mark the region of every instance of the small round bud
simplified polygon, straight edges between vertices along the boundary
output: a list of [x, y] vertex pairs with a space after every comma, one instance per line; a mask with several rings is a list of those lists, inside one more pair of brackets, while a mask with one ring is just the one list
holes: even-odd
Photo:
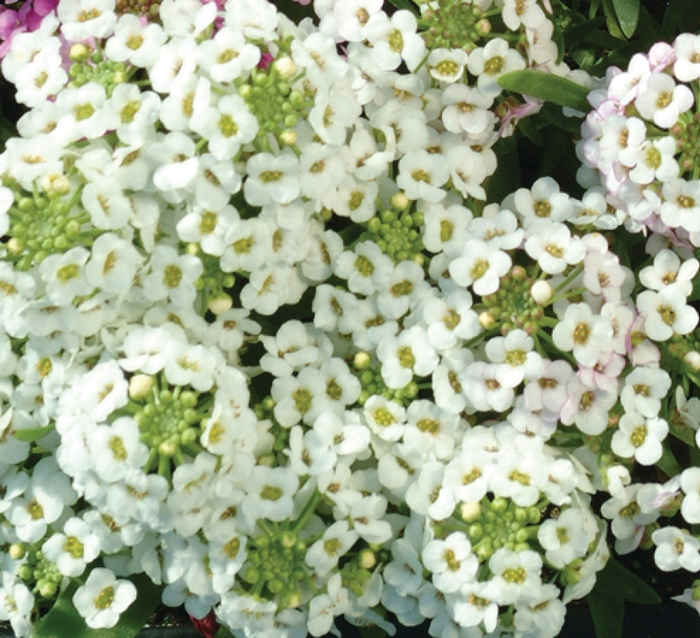
[[371, 365], [371, 357], [369, 353], [362, 351], [355, 354], [353, 361], [353, 367], [357, 370], [364, 370], [368, 369]]
[[178, 445], [174, 442], [169, 440], [163, 442], [159, 445], [158, 450], [159, 454], [163, 456], [170, 457], [174, 456], [178, 450]]
[[62, 174], [49, 174], [43, 176], [40, 181], [41, 187], [49, 196], [55, 196], [68, 193], [70, 189], [70, 183], [67, 177]]
[[26, 553], [26, 550], [23, 544], [19, 543], [14, 543], [10, 546], [8, 554], [12, 560], [18, 560], [24, 557]]
[[375, 553], [369, 549], [366, 548], [360, 551], [359, 558], [359, 566], [363, 569], [370, 570], [375, 566], [377, 562]]
[[154, 380], [152, 376], [144, 374], [136, 374], [129, 380], [129, 398], [136, 400], [145, 397], [152, 389], [154, 384]]
[[298, 72], [298, 68], [295, 62], [289, 56], [285, 56], [280, 58], [273, 63], [273, 68], [282, 78], [287, 79], [291, 78]]
[[553, 289], [550, 283], [545, 280], [538, 280], [531, 286], [530, 293], [535, 302], [540, 305], [545, 305], [550, 301], [553, 295]]
[[495, 322], [494, 318], [489, 311], [485, 311], [479, 314], [478, 320], [482, 328], [487, 329], [491, 328]]
[[281, 544], [287, 548], [291, 548], [295, 546], [297, 541], [297, 537], [293, 532], [289, 531], [284, 531], [281, 536]]
[[82, 43], [76, 43], [71, 46], [69, 54], [70, 59], [75, 62], [85, 62], [89, 57], [92, 51], [90, 47]]
[[296, 144], [298, 137], [297, 133], [291, 129], [287, 129], [282, 132], [279, 137], [279, 141], [283, 144], [289, 146]]
[[481, 515], [481, 504], [478, 502], [465, 502], [461, 504], [460, 513], [463, 521], [468, 522], [475, 520]]
[[7, 246], [8, 251], [12, 254], [21, 254], [24, 250], [24, 244], [19, 238], [13, 237], [8, 241]]
[[57, 587], [56, 584], [48, 580], [43, 580], [37, 583], [37, 588], [40, 595], [45, 598], [51, 598], [55, 596], [57, 591]]
[[392, 195], [390, 202], [392, 206], [397, 209], [402, 210], [406, 209], [410, 204], [410, 199], [406, 196], [404, 192], [400, 191]]
[[683, 358], [683, 361], [695, 371], [700, 371], [700, 353], [696, 351], [688, 351]]
[[218, 315], [222, 314], [227, 311], [232, 307], [232, 300], [230, 296], [224, 293], [222, 293], [211, 298], [208, 303], [208, 308], [214, 315]]

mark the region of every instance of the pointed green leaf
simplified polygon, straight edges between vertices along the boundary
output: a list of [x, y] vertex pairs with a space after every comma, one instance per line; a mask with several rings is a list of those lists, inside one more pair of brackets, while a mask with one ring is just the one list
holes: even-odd
[[598, 592], [595, 589], [587, 595], [587, 599], [594, 625], [597, 638], [622, 638], [623, 625], [624, 619], [624, 603], [623, 599], [619, 597]]
[[87, 626], [72, 602], [72, 598], [79, 586], [78, 581], [73, 581], [62, 591], [54, 605], [39, 623], [34, 634], [34, 638], [134, 638], [143, 628], [162, 598], [160, 595], [162, 587], [154, 585], [146, 575], [140, 574], [130, 578], [136, 587], [138, 592], [137, 598], [121, 616], [118, 624], [112, 629], [92, 629]]
[[623, 33], [628, 39], [632, 37], [637, 27], [640, 10], [640, 4], [639, 0], [613, 0], [614, 9], [621, 29]]
[[570, 80], [544, 72], [531, 70], [522, 70], [503, 74], [498, 81], [500, 86], [505, 89], [533, 97], [565, 107], [571, 108], [586, 113], [592, 109], [586, 98], [588, 94], [588, 89]]
[[54, 430], [54, 424], [50, 424], [42, 427], [12, 430], [12, 436], [20, 441], [29, 442], [34, 442], [42, 438]]
[[655, 591], [639, 577], [611, 558], [603, 570], [598, 575], [594, 591], [605, 596], [613, 596], [639, 604], [649, 605], [660, 603], [661, 599]]
[[613, 0], [603, 0], [603, 6], [607, 29], [611, 35], [617, 38], [625, 38], [624, 34], [621, 29], [615, 11]]

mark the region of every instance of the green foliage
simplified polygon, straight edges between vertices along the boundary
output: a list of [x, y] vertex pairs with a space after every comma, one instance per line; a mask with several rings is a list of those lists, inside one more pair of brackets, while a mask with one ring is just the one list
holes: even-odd
[[588, 90], [584, 87], [570, 80], [547, 73], [533, 70], [523, 70], [507, 73], [500, 77], [498, 82], [505, 89], [540, 99], [563, 107], [567, 107], [584, 113], [589, 110], [590, 106], [586, 98]]

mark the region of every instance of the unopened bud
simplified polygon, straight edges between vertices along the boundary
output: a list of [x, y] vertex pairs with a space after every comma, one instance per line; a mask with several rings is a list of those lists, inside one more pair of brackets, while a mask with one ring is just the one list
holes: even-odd
[[297, 133], [291, 129], [287, 129], [282, 132], [279, 137], [279, 141], [284, 145], [289, 146], [296, 144], [298, 137]]
[[154, 380], [152, 376], [145, 374], [137, 374], [132, 376], [129, 382], [129, 398], [136, 400], [145, 397], [151, 390], [154, 384]]
[[208, 308], [214, 315], [218, 315], [222, 314], [227, 311], [232, 307], [232, 300], [230, 296], [224, 293], [222, 293], [211, 298], [208, 303]]
[[11, 559], [18, 560], [24, 557], [26, 553], [25, 547], [20, 543], [13, 543], [10, 547], [8, 552]]
[[700, 371], [700, 353], [696, 351], [690, 351], [683, 356], [683, 361], [695, 371]]
[[472, 521], [478, 518], [481, 514], [481, 504], [478, 502], [462, 502], [460, 513], [463, 521], [468, 522]]
[[410, 201], [404, 192], [400, 191], [393, 195], [390, 201], [392, 207], [401, 210], [406, 209], [410, 205]]
[[545, 305], [550, 301], [553, 295], [553, 289], [550, 283], [545, 280], [538, 280], [531, 287], [530, 293], [535, 302], [540, 305]]
[[75, 62], [83, 62], [87, 60], [92, 52], [91, 48], [86, 45], [82, 43], [77, 43], [71, 46], [69, 54], [70, 59]]
[[68, 193], [70, 189], [70, 184], [68, 178], [62, 174], [48, 174], [43, 176], [40, 182], [42, 190], [43, 190], [50, 195], [60, 195]]
[[479, 316], [479, 323], [483, 329], [488, 329], [494, 325], [495, 321], [494, 317], [490, 313], [489, 311], [483, 311]]
[[371, 364], [371, 356], [366, 352], [362, 351], [355, 354], [353, 361], [353, 367], [357, 370], [363, 370], [369, 368]]
[[295, 62], [290, 57], [286, 56], [277, 60], [273, 63], [273, 67], [278, 74], [283, 78], [288, 79], [294, 76], [297, 72], [298, 68]]
[[365, 548], [360, 552], [359, 557], [359, 566], [363, 569], [370, 570], [375, 566], [377, 562], [375, 553], [369, 549]]

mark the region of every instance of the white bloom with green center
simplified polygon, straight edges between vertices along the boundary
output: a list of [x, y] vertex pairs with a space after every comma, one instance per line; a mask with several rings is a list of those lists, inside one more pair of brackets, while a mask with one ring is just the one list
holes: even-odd
[[653, 532], [651, 538], [656, 547], [654, 558], [656, 565], [662, 570], [667, 572], [682, 569], [692, 572], [700, 571], [700, 541], [689, 533], [674, 526], [667, 526]]
[[576, 236], [572, 237], [569, 229], [566, 225], [559, 223], [554, 223], [546, 219], [533, 221], [528, 228], [528, 236], [525, 242], [525, 250], [530, 257], [536, 260], [541, 269], [547, 274], [554, 275], [563, 273], [567, 267], [582, 262], [586, 253], [586, 247], [582, 240]]
[[658, 292], [654, 291], [645, 291], [639, 294], [636, 301], [637, 308], [644, 319], [645, 331], [649, 338], [658, 341], [667, 341], [675, 334], [685, 335], [691, 333], [696, 327], [698, 323], [698, 313], [695, 308], [687, 304], [683, 286], [679, 283], [673, 283]]
[[244, 99], [235, 94], [223, 96], [214, 106], [206, 106], [194, 112], [189, 124], [190, 128], [207, 140], [209, 152], [219, 161], [230, 160], [238, 154], [242, 146], [256, 138], [259, 128], [259, 123], [254, 114], [250, 112]]
[[491, 362], [500, 364], [496, 377], [500, 384], [506, 387], [516, 387], [525, 380], [532, 381], [540, 378], [544, 370], [543, 358], [534, 350], [534, 341], [523, 329], [513, 329], [504, 337], [494, 337], [486, 342], [486, 354]]
[[424, 215], [424, 228], [422, 237], [424, 248], [433, 253], [445, 252], [451, 255], [459, 255], [463, 246], [467, 239], [467, 228], [472, 221], [473, 215], [469, 209], [459, 204], [453, 204], [447, 207], [439, 203], [425, 207]]
[[105, 110], [112, 129], [114, 127], [119, 138], [124, 144], [138, 144], [149, 137], [153, 130], [153, 124], [158, 120], [161, 106], [161, 99], [157, 94], [151, 91], [141, 91], [137, 85], [129, 83], [120, 83], [114, 89], [111, 96], [105, 104]]
[[410, 11], [399, 10], [389, 17], [383, 12], [373, 14], [368, 20], [365, 28], [367, 39], [372, 48], [372, 55], [375, 59], [375, 63], [384, 70], [389, 71], [395, 70], [403, 60], [410, 71], [415, 71], [425, 54], [426, 47], [422, 37], [417, 34], [417, 19]]
[[144, 26], [138, 15], [126, 13], [119, 17], [113, 35], [107, 41], [105, 45], [105, 53], [110, 60], [126, 62], [138, 67], [150, 67], [156, 62], [160, 54], [160, 48], [168, 38], [161, 25], [155, 22], [151, 22]]
[[406, 153], [399, 161], [399, 172], [396, 182], [398, 187], [403, 190], [408, 198], [414, 200], [423, 199], [430, 203], [437, 203], [444, 199], [447, 192], [441, 188], [448, 180], [450, 176], [450, 170], [448, 160], [441, 154], [432, 154], [425, 150], [414, 150]]
[[111, 295], [120, 295], [127, 292], [131, 287], [135, 277], [144, 261], [144, 257], [139, 252], [132, 243], [125, 240], [113, 233], [105, 233], [95, 240], [91, 250], [90, 259], [85, 267], [85, 275], [87, 280], [93, 287]]
[[0, 589], [0, 619], [10, 622], [15, 635], [19, 637], [27, 637], [31, 635], [34, 629], [31, 619], [31, 615], [34, 608], [35, 599], [33, 594], [21, 579], [8, 571], [2, 571], [2, 585]]
[[84, 585], [80, 586], [73, 596], [72, 600], [77, 610], [91, 629], [112, 628], [118, 623], [121, 614], [133, 603], [137, 596], [137, 589], [130, 581], [123, 579], [117, 579], [111, 570], [104, 568], [95, 568], [89, 575]]
[[636, 100], [635, 105], [641, 116], [647, 120], [651, 120], [659, 127], [663, 129], [669, 129], [676, 123], [680, 114], [689, 110], [693, 105], [695, 100], [691, 89], [685, 85], [677, 85], [670, 75], [663, 73], [655, 73], [648, 78], [645, 89], [641, 91]]
[[86, 211], [90, 213], [92, 224], [97, 228], [104, 230], [119, 230], [126, 227], [134, 213], [131, 203], [112, 176], [90, 180], [84, 187], [81, 197], [81, 201]]
[[199, 258], [191, 255], [181, 255], [174, 248], [164, 245], [157, 245], [154, 250], [150, 265], [150, 274], [144, 277], [142, 283], [144, 295], [151, 301], [158, 301], [169, 299], [177, 306], [187, 306], [193, 303], [197, 294], [195, 284], [203, 272], [203, 265]]
[[687, 297], [692, 293], [693, 280], [698, 271], [700, 264], [697, 259], [691, 257], [683, 260], [672, 250], [664, 248], [656, 254], [652, 265], [642, 268], [639, 272], [639, 280], [646, 288], [659, 291], [672, 283], [682, 284], [684, 292]]
[[417, 514], [427, 517], [435, 521], [445, 520], [453, 514], [457, 504], [455, 495], [444, 481], [445, 466], [442, 462], [434, 461], [426, 461], [420, 469], [418, 477], [409, 485], [405, 497], [406, 504]]
[[299, 177], [300, 165], [297, 157], [292, 151], [285, 149], [280, 155], [276, 156], [269, 153], [259, 153], [252, 156], [248, 161], [246, 166], [247, 178], [244, 184], [244, 194], [249, 204], [259, 206], [275, 203], [285, 204], [290, 202], [299, 196], [301, 189]]
[[89, 251], [82, 247], [78, 246], [62, 254], [49, 255], [40, 265], [41, 276], [46, 285], [46, 293], [49, 299], [58, 306], [65, 306], [71, 304], [76, 297], [86, 296], [92, 292], [93, 287], [86, 278], [85, 265], [90, 255]]
[[669, 181], [677, 178], [681, 169], [674, 158], [677, 146], [676, 140], [671, 136], [655, 140], [646, 140], [639, 148], [636, 153], [630, 153], [627, 157], [627, 162], [633, 162], [629, 175], [630, 180], [636, 184], [646, 186], [656, 180], [663, 182]]
[[655, 464], [662, 456], [662, 442], [666, 437], [669, 430], [668, 423], [664, 419], [657, 417], [646, 418], [641, 414], [634, 412], [629, 412], [621, 416], [619, 423], [619, 428], [613, 436], [611, 444], [613, 452], [624, 459], [633, 457], [641, 464], [647, 466]]
[[50, 104], [49, 97], [57, 94], [66, 84], [69, 79], [65, 69], [61, 66], [60, 43], [57, 38], [51, 38], [46, 41], [45, 47], [23, 68], [23, 72], [16, 78], [17, 92], [15, 98], [18, 103], [25, 104], [31, 108], [38, 107], [48, 102]]
[[93, 561], [99, 556], [101, 549], [98, 537], [91, 530], [87, 523], [79, 518], [71, 517], [65, 523], [62, 533], [54, 533], [42, 546], [42, 552], [49, 560], [55, 563], [61, 574], [71, 577], [80, 576], [84, 571], [88, 563]]
[[101, 137], [107, 130], [109, 125], [103, 107], [107, 97], [104, 87], [95, 82], [90, 82], [78, 88], [67, 88], [57, 94], [56, 101], [57, 107], [67, 113], [58, 121], [58, 128], [65, 133], [67, 141], [76, 141], [82, 138], [93, 139]]
[[524, 633], [518, 635], [535, 635], [539, 638], [553, 638], [559, 634], [565, 622], [566, 606], [559, 597], [561, 593], [558, 587], [552, 584], [541, 584], [531, 600], [526, 605], [516, 605], [514, 619], [514, 623], [517, 630]]
[[489, 567], [493, 575], [492, 579], [499, 587], [498, 603], [502, 605], [527, 603], [535, 599], [541, 583], [541, 574], [543, 563], [542, 558], [539, 553], [528, 549], [520, 552], [516, 552], [509, 549], [499, 548], [491, 557], [489, 561]]
[[257, 466], [245, 485], [246, 493], [241, 505], [244, 515], [251, 525], [258, 519], [265, 519], [273, 521], [283, 521], [291, 516], [294, 504], [293, 499], [299, 487], [299, 478], [292, 469], [285, 467], [272, 468], [264, 466]]
[[501, 38], [493, 38], [482, 48], [477, 48], [469, 54], [468, 63], [468, 69], [471, 74], [477, 77], [477, 86], [486, 97], [497, 97], [503, 90], [498, 83], [498, 78], [508, 72], [526, 68], [526, 63], [522, 56], [515, 49], [511, 49], [507, 41]]
[[382, 252], [374, 242], [366, 241], [357, 244], [352, 251], [343, 251], [333, 262], [334, 275], [347, 280], [348, 288], [351, 292], [367, 296], [377, 291], [378, 287], [388, 281], [393, 265], [390, 258]]
[[454, 49], [438, 48], [432, 50], [429, 55], [427, 61], [427, 67], [432, 78], [441, 82], [454, 83], [461, 79], [464, 73], [468, 58], [466, 50], [460, 49]]
[[563, 510], [556, 519], [552, 518], [546, 520], [541, 524], [537, 534], [537, 539], [546, 551], [546, 559], [555, 567], [561, 569], [577, 558], [585, 556], [589, 543], [589, 539], [586, 533], [584, 517], [581, 511], [574, 506]]
[[248, 42], [240, 31], [236, 31], [225, 25], [215, 33], [213, 38], [204, 40], [198, 47], [197, 54], [200, 66], [215, 82], [228, 83], [238, 78], [247, 77], [249, 73], [260, 61], [261, 53], [259, 48], [253, 44]]
[[564, 316], [554, 328], [552, 332], [552, 336], [554, 343], [560, 350], [573, 353], [577, 361], [582, 365], [589, 367], [595, 366], [602, 352], [607, 350], [613, 334], [612, 326], [609, 319], [593, 313], [591, 307], [587, 304], [582, 302], [569, 305], [566, 309]]
[[421, 377], [427, 376], [433, 372], [439, 361], [439, 357], [428, 341], [425, 329], [421, 326], [415, 325], [401, 332], [395, 337], [384, 340], [377, 346], [377, 356], [381, 362], [381, 373], [383, 381], [389, 388], [396, 389], [402, 388], [410, 383], [414, 375]]
[[671, 378], [665, 370], [653, 367], [637, 366], [625, 378], [625, 384], [620, 394], [620, 400], [626, 412], [637, 412], [644, 416], [649, 418], [657, 416], [661, 409], [661, 400], [665, 398], [671, 386]]
[[346, 176], [337, 187], [334, 195], [329, 195], [329, 206], [337, 215], [350, 218], [353, 222], [362, 223], [370, 220], [376, 214], [376, 199], [378, 195], [378, 184], [374, 181], [364, 181], [351, 176]]
[[463, 532], [458, 531], [450, 534], [443, 540], [435, 539], [428, 542], [424, 547], [421, 554], [424, 566], [432, 573], [432, 581], [436, 588], [443, 593], [454, 593], [475, 579], [479, 564], [476, 556], [471, 550], [471, 543]]
[[349, 523], [345, 520], [334, 523], [326, 529], [322, 537], [308, 548], [305, 559], [306, 564], [312, 568], [319, 577], [324, 577], [337, 566], [340, 558], [350, 550], [359, 537], [356, 531], [350, 528]]
[[157, 165], [153, 175], [153, 184], [165, 194], [179, 202], [182, 198], [180, 192], [184, 191], [196, 177], [198, 169], [198, 159], [196, 152], [194, 139], [178, 131], [166, 134], [148, 146], [148, 155]]
[[496, 292], [500, 285], [500, 278], [504, 276], [510, 268], [512, 263], [510, 256], [506, 253], [482, 241], [469, 239], [462, 249], [462, 255], [449, 263], [449, 274], [458, 286], [470, 287], [477, 294], [482, 296]]
[[146, 445], [139, 440], [140, 433], [137, 423], [133, 418], [124, 416], [118, 418], [112, 423], [108, 425], [99, 425], [88, 430], [87, 435], [87, 445], [95, 460], [93, 470], [102, 480], [110, 483], [122, 480], [126, 475], [128, 471], [143, 467], [148, 459], [149, 451]]

